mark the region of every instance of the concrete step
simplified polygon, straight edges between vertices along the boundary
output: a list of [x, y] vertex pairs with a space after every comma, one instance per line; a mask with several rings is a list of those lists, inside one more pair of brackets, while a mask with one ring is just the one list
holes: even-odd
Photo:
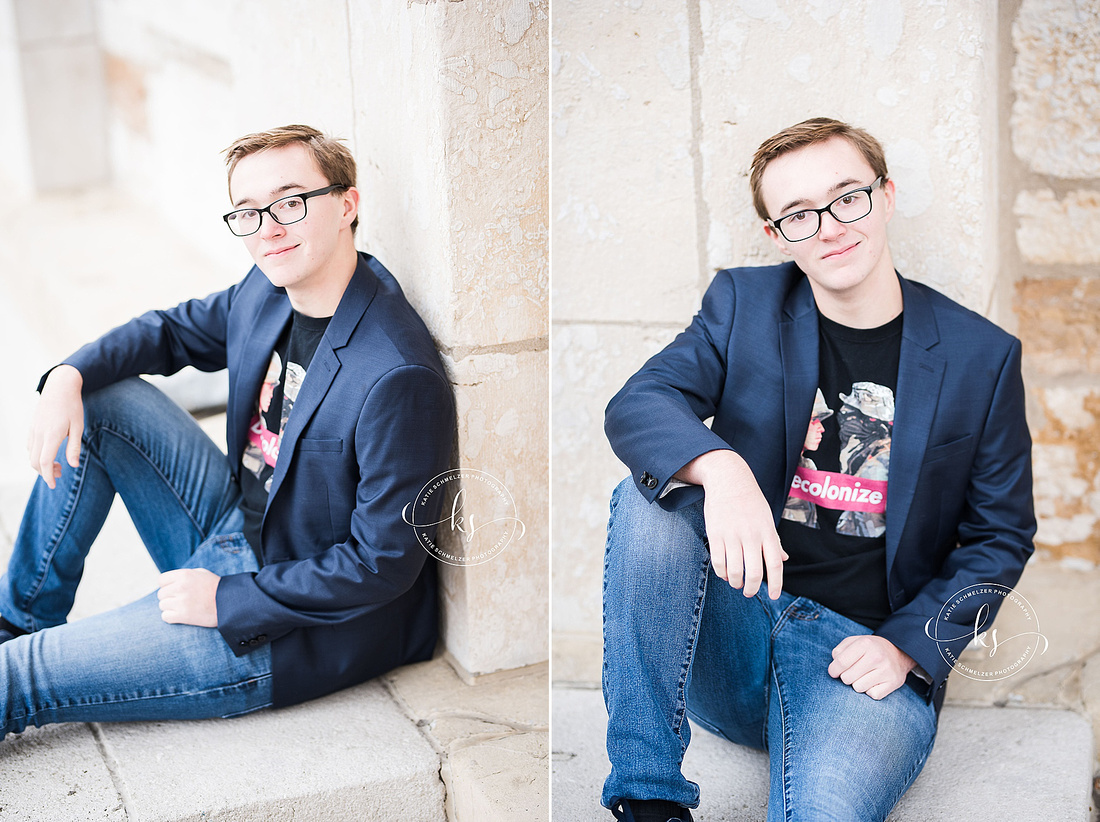
[[[1092, 737], [1090, 723], [1078, 713], [1058, 709], [970, 707], [947, 705], [942, 712], [936, 744], [922, 773], [887, 822], [932, 822], [954, 820], [973, 822], [1089, 822], [1092, 770]], [[554, 734], [552, 758], [553, 818], [564, 820], [611, 820], [611, 814], [599, 807], [599, 796], [610, 767], [605, 748], [606, 714], [600, 690], [554, 687], [552, 719]], [[700, 822], [765, 822], [768, 780], [768, 755], [730, 743], [692, 725], [692, 741], [683, 768], [684, 775], [701, 785], [701, 806], [694, 816]]]
[[192, 722], [76, 724], [33, 729], [0, 742], [0, 815], [5, 820], [66, 822], [91, 819], [178, 822], [201, 819], [336, 822], [353, 819], [402, 819], [432, 822], [445, 820], [443, 785], [436, 753], [379, 682], [373, 682], [308, 704], [233, 719]]

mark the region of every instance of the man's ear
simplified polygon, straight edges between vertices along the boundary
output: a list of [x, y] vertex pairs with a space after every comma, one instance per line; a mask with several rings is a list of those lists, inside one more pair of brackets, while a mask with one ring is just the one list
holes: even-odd
[[776, 229], [764, 222], [763, 228], [765, 233], [772, 241], [781, 253], [787, 256], [791, 256], [791, 252], [786, 242]]
[[354, 221], [358, 214], [359, 200], [359, 190], [355, 187], [350, 187], [345, 189], [343, 198], [344, 208], [342, 219], [348, 227]]
[[885, 207], [885, 221], [888, 222], [891, 218], [895, 209], [895, 200], [896, 194], [895, 185], [893, 179], [887, 179], [881, 187], [883, 192]]

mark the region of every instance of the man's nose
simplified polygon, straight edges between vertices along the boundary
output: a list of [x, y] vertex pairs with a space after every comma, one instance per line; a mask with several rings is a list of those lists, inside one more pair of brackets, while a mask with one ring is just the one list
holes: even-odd
[[840, 221], [829, 211], [825, 211], [820, 216], [820, 224], [818, 233], [819, 239], [831, 239], [842, 235], [846, 230], [846, 225]]
[[259, 215], [261, 221], [259, 231], [260, 236], [264, 238], [275, 237], [279, 236], [285, 231], [284, 226], [276, 221], [269, 212], [263, 212]]

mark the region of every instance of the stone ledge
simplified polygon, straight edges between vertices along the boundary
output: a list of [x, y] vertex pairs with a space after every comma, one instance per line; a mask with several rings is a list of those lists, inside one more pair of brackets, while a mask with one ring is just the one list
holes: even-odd
[[304, 822], [340, 822], [351, 819], [397, 819], [421, 822], [498, 822], [549, 818], [547, 666], [485, 678], [476, 685], [464, 685], [447, 663], [438, 658], [310, 703], [222, 721], [71, 724], [35, 728], [0, 741], [0, 817], [18, 822], [99, 820], [161, 822], [300, 820]]
[[324, 822], [351, 819], [403, 819], [433, 822], [444, 820], [444, 787], [439, 776], [439, 758], [377, 680], [329, 697], [282, 710], [262, 712], [228, 720], [60, 725], [31, 730], [0, 742], [0, 805], [5, 819], [26, 820], [142, 819], [151, 822], [182, 822], [210, 818], [235, 822], [276, 819]]
[[[943, 712], [937, 742], [924, 770], [887, 822], [922, 822], [965, 819], [969, 822], [1048, 822], [1088, 822], [1090, 815], [1092, 744], [1090, 724], [1078, 714], [1067, 711], [1027, 708], [946, 707]], [[610, 769], [604, 746], [606, 714], [599, 689], [553, 689], [554, 749], [553, 753], [554, 817], [564, 819], [611, 819], [598, 805], [602, 782]], [[693, 726], [692, 742], [684, 762], [684, 774], [702, 786], [702, 804], [695, 816], [697, 822], [760, 822], [766, 818], [768, 767], [767, 754], [732, 744]]]

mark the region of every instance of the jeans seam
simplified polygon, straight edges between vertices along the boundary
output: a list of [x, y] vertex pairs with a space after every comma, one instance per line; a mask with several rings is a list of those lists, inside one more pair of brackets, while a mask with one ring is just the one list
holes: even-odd
[[[9, 716], [9, 728], [13, 724], [18, 724], [24, 727], [29, 724], [39, 727], [34, 720], [37, 715], [44, 712], [64, 710], [74, 708], [99, 707], [138, 703], [164, 699], [172, 699], [182, 697], [193, 697], [216, 696], [229, 691], [238, 690], [257, 685], [272, 678], [272, 673], [267, 673], [245, 679], [238, 682], [196, 690], [191, 690], [168, 693], [151, 694], [133, 697], [112, 697], [90, 701], [67, 701], [53, 705], [44, 704], [36, 706], [36, 710], [30, 713], [13, 714]], [[242, 712], [236, 712], [232, 715], [250, 712], [272, 704], [268, 703]]]
[[687, 714], [686, 697], [686, 684], [693, 662], [698, 640], [698, 633], [705, 596], [710, 565], [709, 555], [703, 562], [696, 594], [696, 598], [689, 638], [686, 657], [682, 664], [677, 686], [677, 706], [673, 728], [680, 742], [681, 748], [681, 757], [685, 756], [688, 742], [683, 737], [682, 729], [684, 720]]
[[771, 667], [773, 679], [775, 683], [775, 694], [778, 701], [783, 741], [782, 746], [782, 760], [781, 764], [784, 819], [790, 822], [793, 818], [793, 804], [791, 798], [791, 780], [789, 755], [791, 742], [790, 735], [790, 724], [786, 702], [783, 697], [783, 687], [780, 680], [779, 666], [776, 664], [773, 656]]
[[68, 531], [79, 499], [82, 493], [88, 457], [86, 448], [73, 473], [74, 478], [71, 492], [68, 496], [58, 525], [43, 551], [38, 564], [35, 568], [35, 577], [25, 596], [20, 596], [19, 606], [29, 622], [27, 629], [32, 633], [43, 628], [32, 612], [33, 605], [42, 591], [58, 550]]

